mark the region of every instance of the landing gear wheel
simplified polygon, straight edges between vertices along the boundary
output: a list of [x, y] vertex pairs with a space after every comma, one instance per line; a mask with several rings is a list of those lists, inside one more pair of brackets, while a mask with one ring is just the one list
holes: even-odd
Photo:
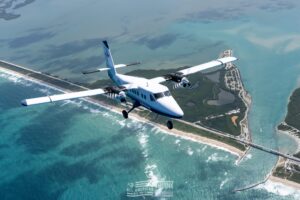
[[168, 120], [167, 123], [168, 130], [169, 129], [173, 129], [173, 125], [172, 121]]
[[128, 117], [128, 112], [125, 110], [123, 110], [122, 113], [124, 118], [127, 119]]

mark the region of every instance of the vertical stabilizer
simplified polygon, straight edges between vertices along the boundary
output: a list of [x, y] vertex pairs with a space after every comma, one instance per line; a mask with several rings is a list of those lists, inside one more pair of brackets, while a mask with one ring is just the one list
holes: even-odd
[[109, 68], [108, 73], [109, 77], [113, 80], [115, 79], [116, 72], [112, 56], [108, 45], [107, 41], [103, 41], [104, 54], [106, 62], [107, 67]]

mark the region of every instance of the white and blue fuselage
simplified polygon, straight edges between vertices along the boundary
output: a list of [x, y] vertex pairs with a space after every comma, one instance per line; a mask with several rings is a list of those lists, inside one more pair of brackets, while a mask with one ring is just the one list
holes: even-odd
[[182, 110], [178, 104], [172, 96], [168, 88], [164, 85], [152, 82], [148, 79], [131, 76], [126, 75], [116, 74], [115, 83], [119, 86], [126, 84], [133, 84], [138, 87], [135, 89], [129, 89], [126, 93], [132, 100], [136, 101], [141, 105], [146, 108], [158, 114], [173, 118], [182, 118], [184, 114]]
[[121, 86], [126, 84], [130, 84], [135, 85], [135, 88], [126, 90], [126, 94], [134, 101], [138, 103], [144, 107], [156, 113], [172, 118], [182, 118], [184, 114], [182, 110], [178, 104], [172, 96], [168, 88], [162, 84], [156, 83], [148, 79], [144, 78], [137, 77], [119, 74], [117, 72], [110, 52], [109, 47], [106, 41], [104, 41], [104, 53], [106, 60], [106, 64], [109, 69], [108, 74], [111, 79], [117, 86]]

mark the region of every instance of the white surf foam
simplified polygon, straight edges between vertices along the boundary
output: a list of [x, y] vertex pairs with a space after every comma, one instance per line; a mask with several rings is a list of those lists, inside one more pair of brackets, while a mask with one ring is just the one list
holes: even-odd
[[229, 181], [229, 178], [227, 178], [223, 180], [220, 185], [220, 189], [222, 189], [225, 184]]
[[282, 196], [290, 196], [295, 198], [296, 199], [300, 199], [300, 191], [295, 188], [287, 186], [281, 183], [275, 182], [269, 180], [262, 184], [256, 187], [258, 189], [263, 189], [268, 191], [268, 192], [276, 194]]
[[155, 175], [154, 172], [155, 171], [157, 170], [157, 165], [155, 164], [149, 164], [147, 165], [146, 165], [145, 169], [145, 173], [146, 175], [149, 180], [149, 181], [148, 185], [151, 186], [156, 186], [158, 182], [159, 181], [158, 176]]
[[212, 153], [214, 154], [210, 155], [206, 161], [206, 163], [211, 162], [213, 162], [224, 161], [228, 159], [228, 155], [224, 156], [219, 156], [218, 153]]
[[194, 152], [193, 151], [190, 146], [189, 148], [188, 146], [187, 150], [187, 154], [191, 156], [192, 156]]
[[13, 75], [13, 74], [4, 73], [0, 73], [0, 77], [5, 79], [16, 84], [18, 84], [26, 86], [30, 86], [33, 84], [29, 81], [26, 81], [28, 80], [21, 78], [23, 77]]
[[244, 158], [244, 160], [247, 160], [252, 159], [252, 154], [248, 153]]
[[179, 146], [182, 144], [180, 144], [181, 140], [177, 139], [176, 139], [174, 143], [175, 144]]

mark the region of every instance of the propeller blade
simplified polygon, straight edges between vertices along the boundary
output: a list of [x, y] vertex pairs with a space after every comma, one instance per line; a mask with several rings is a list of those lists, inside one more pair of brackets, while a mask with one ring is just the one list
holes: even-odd
[[133, 62], [135, 63], [126, 64], [126, 66], [130, 66], [142, 64], [139, 62]]
[[87, 71], [83, 71], [82, 74], [84, 74], [84, 75], [93, 73], [100, 72], [98, 69], [97, 70]]

